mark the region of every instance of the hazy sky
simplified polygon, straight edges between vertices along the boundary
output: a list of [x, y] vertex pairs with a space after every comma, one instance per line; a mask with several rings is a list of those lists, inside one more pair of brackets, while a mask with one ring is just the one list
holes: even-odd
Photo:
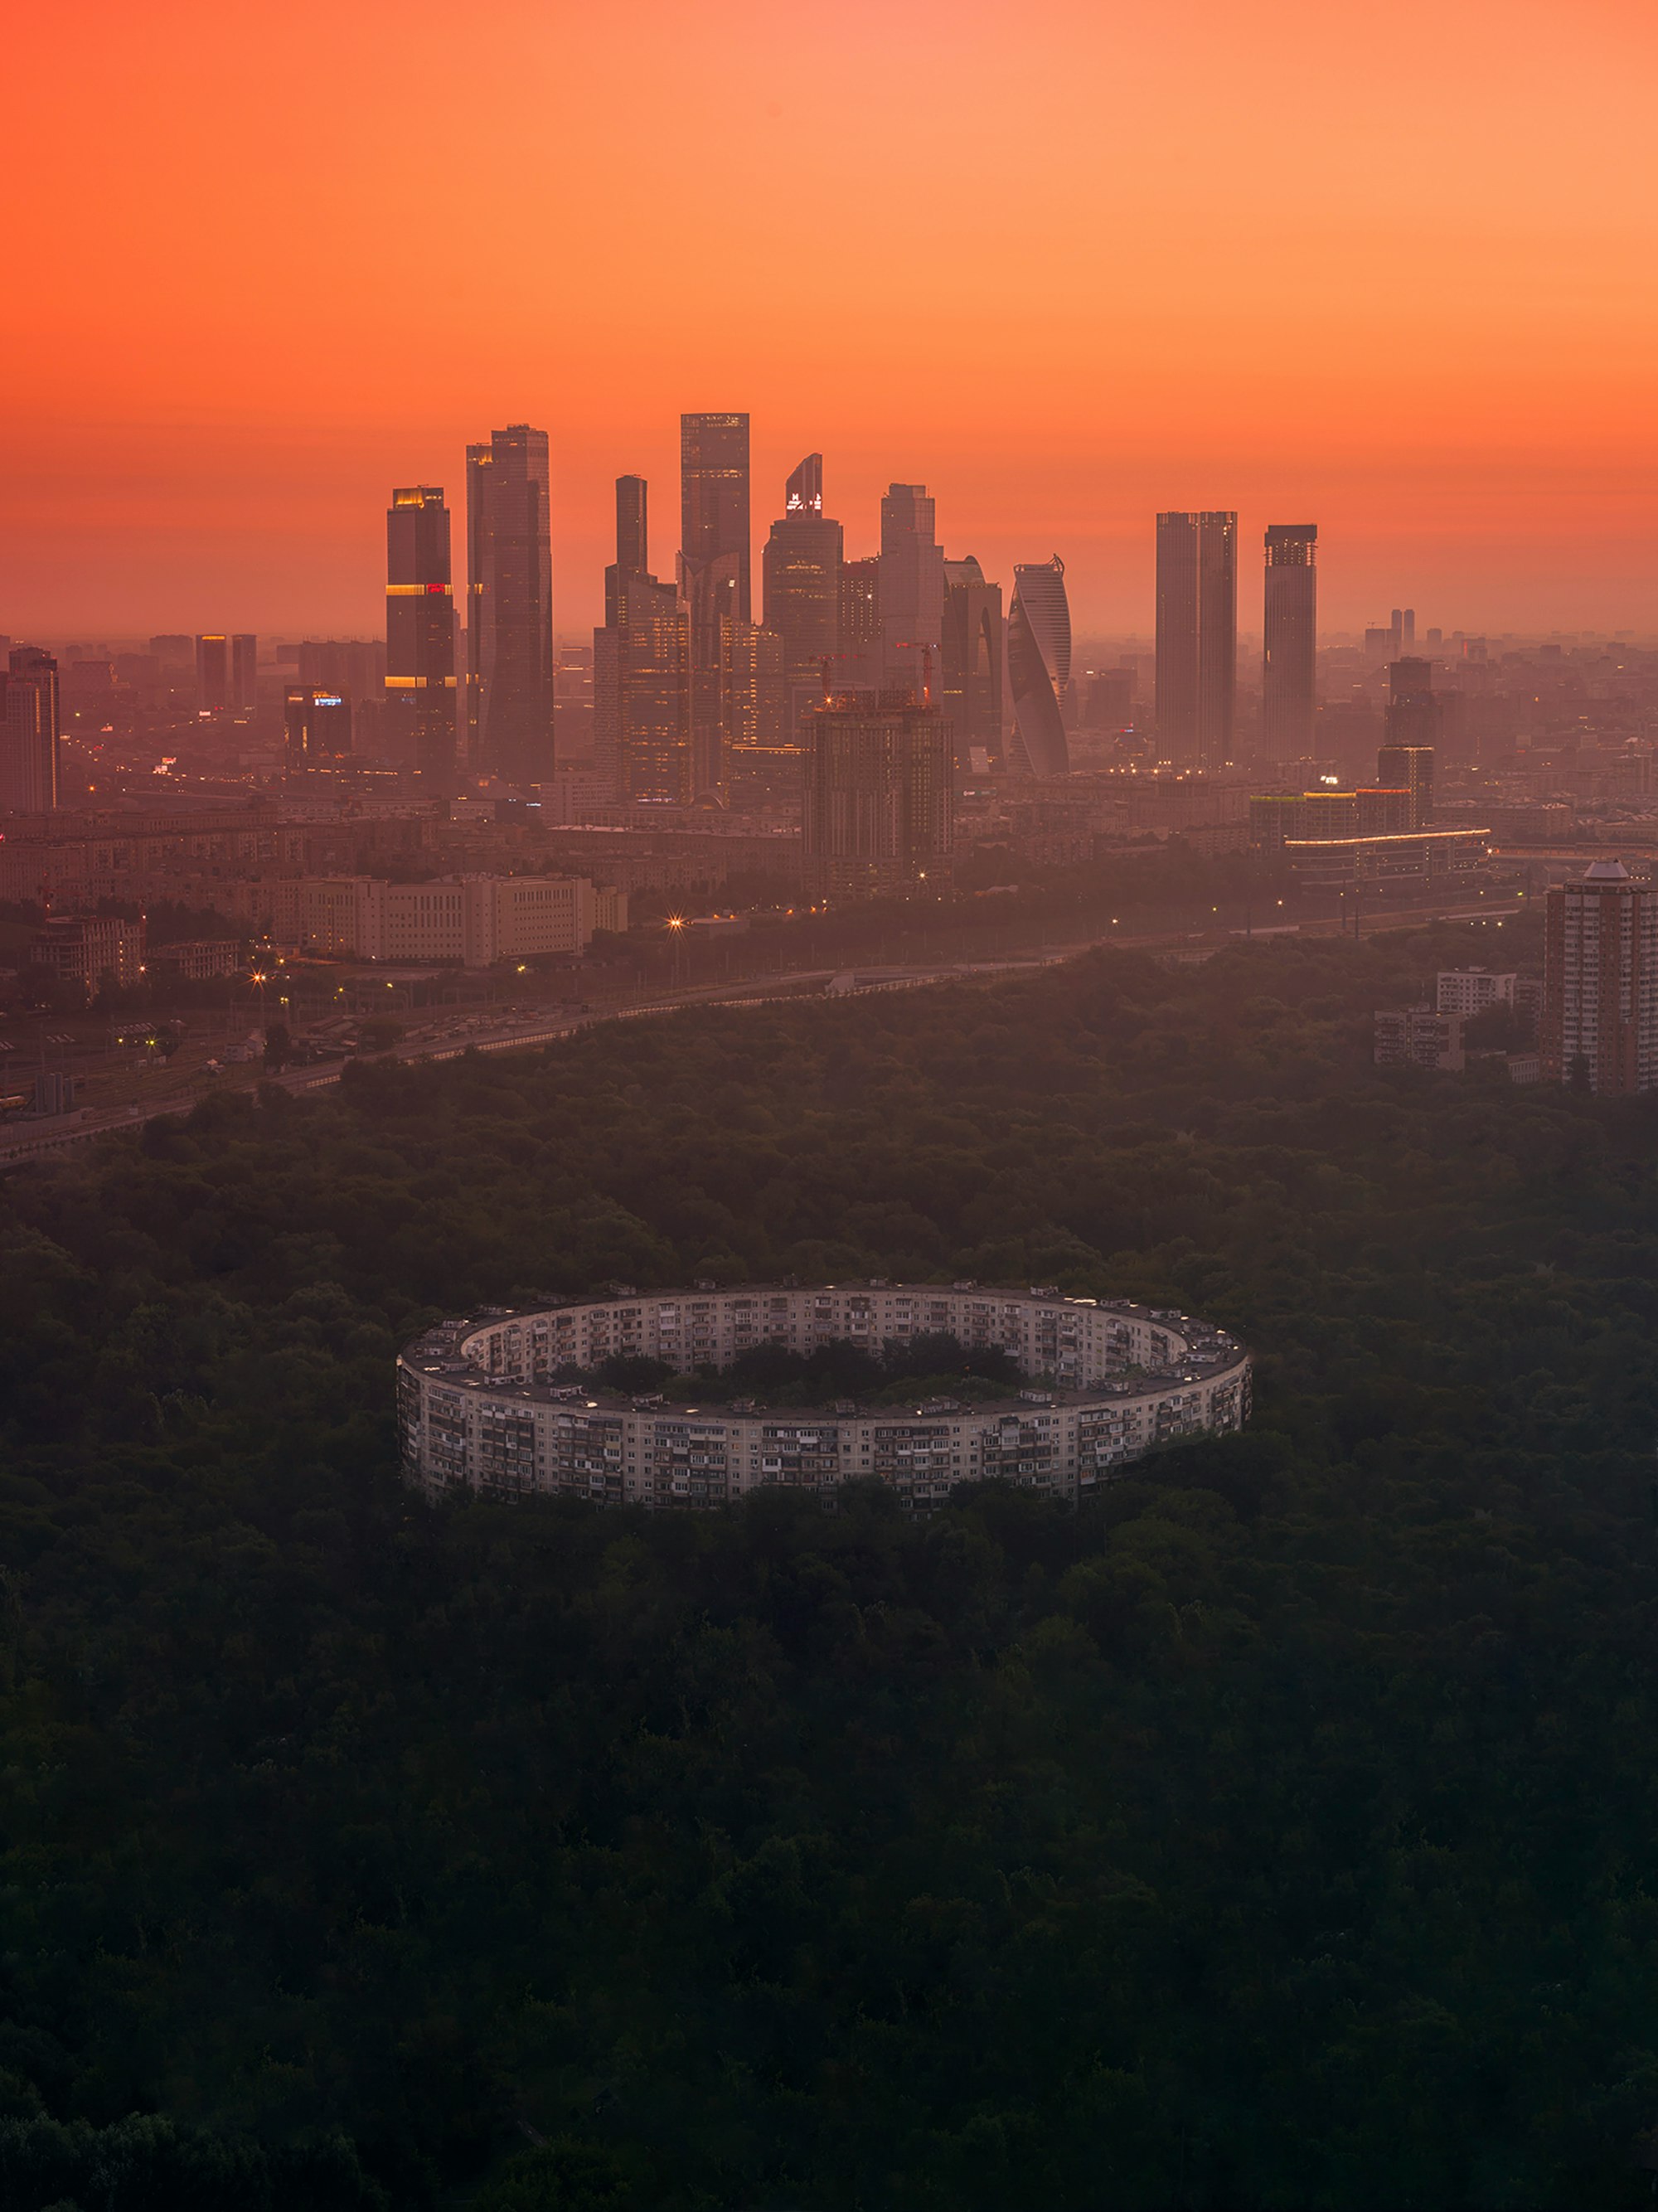
[[1259, 623], [1255, 550], [1268, 520], [1319, 522], [1327, 622], [1347, 628], [1412, 603], [1424, 625], [1658, 628], [1657, 16], [1649, 2], [1176, 0], [983, 6], [975, 0], [730, 0], [720, 9], [557, 0], [291, 0], [280, 9], [171, 0], [59, 0], [15, 18], [7, 45], [8, 231], [0, 631], [87, 633], [227, 627], [346, 634], [380, 628], [385, 504], [394, 482], [442, 482], [459, 516], [464, 443], [522, 418], [552, 433], [556, 624], [572, 632], [596, 617], [616, 473], [651, 477], [655, 565], [670, 574], [677, 536], [677, 423], [682, 407], [747, 407], [753, 415], [756, 544], [799, 455], [818, 447], [851, 553], [873, 550], [879, 492], [891, 477], [928, 483], [950, 553], [977, 552], [992, 573], [1061, 551], [1080, 628], [1147, 623], [1155, 508], [1236, 506], [1247, 549], [1240, 619]]

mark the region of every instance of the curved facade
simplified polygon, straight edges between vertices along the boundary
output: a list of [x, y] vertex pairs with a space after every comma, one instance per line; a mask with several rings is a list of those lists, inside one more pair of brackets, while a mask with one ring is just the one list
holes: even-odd
[[[398, 1414], [405, 1478], [429, 1496], [562, 1494], [656, 1508], [710, 1508], [768, 1486], [829, 1490], [851, 1479], [885, 1480], [910, 1510], [931, 1510], [960, 1482], [997, 1478], [1074, 1503], [1159, 1445], [1201, 1433], [1237, 1431], [1248, 1418], [1251, 1364], [1232, 1337], [1188, 1316], [1035, 1290], [874, 1282], [814, 1286], [767, 1285], [616, 1295], [521, 1311], [493, 1310], [445, 1322], [405, 1348], [398, 1363]], [[554, 1379], [621, 1353], [649, 1356], [682, 1370], [727, 1368], [745, 1350], [771, 1343], [802, 1354], [836, 1340], [880, 1347], [938, 1333], [1008, 1353], [1032, 1383], [1003, 1399], [775, 1407], [751, 1400], [705, 1405], [681, 1396], [615, 1395]]]
[[1015, 714], [1015, 749], [1029, 773], [1041, 778], [1058, 777], [1070, 772], [1069, 749], [1060, 708], [1071, 672], [1071, 628], [1062, 560], [1057, 556], [1044, 564], [1014, 564], [1015, 587], [1008, 619], [1007, 663]]

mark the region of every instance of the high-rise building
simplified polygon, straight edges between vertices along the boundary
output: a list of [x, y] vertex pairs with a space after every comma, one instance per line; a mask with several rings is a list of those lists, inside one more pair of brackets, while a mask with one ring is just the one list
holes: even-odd
[[691, 753], [689, 613], [675, 586], [658, 581], [648, 571], [647, 488], [644, 478], [630, 476], [616, 480], [616, 559], [605, 571], [606, 623], [593, 632], [594, 759], [597, 767], [623, 799], [687, 804], [695, 794]]
[[1263, 749], [1269, 760], [1301, 760], [1313, 753], [1316, 711], [1316, 525], [1269, 526], [1265, 533], [1266, 556], [1263, 645]]
[[869, 556], [842, 562], [839, 583], [838, 661], [829, 688], [840, 691], [872, 690], [880, 688], [883, 662], [879, 557]]
[[435, 790], [451, 789], [454, 779], [457, 697], [450, 517], [441, 487], [421, 485], [395, 489], [387, 514], [387, 571], [386, 696], [381, 747], [403, 765], [414, 767]]
[[1217, 769], [1232, 757], [1235, 724], [1236, 639], [1236, 514], [1233, 510], [1159, 514], [1157, 537], [1157, 716], [1162, 750], [1179, 766]]
[[1088, 731], [1121, 732], [1133, 722], [1137, 672], [1129, 665], [1093, 672], [1090, 678], [1083, 713], [1083, 727]]
[[725, 789], [723, 756], [726, 736], [720, 717], [723, 623], [751, 619], [749, 416], [743, 412], [697, 412], [681, 415], [681, 489], [682, 526], [679, 580], [689, 623], [691, 678], [691, 775], [697, 796], [719, 796]]
[[1007, 666], [1014, 710], [1014, 751], [1016, 761], [1026, 774], [1045, 779], [1067, 775], [1071, 765], [1063, 711], [1070, 686], [1071, 628], [1063, 562], [1056, 554], [1048, 562], [1014, 565], [1015, 588], [1008, 617]]
[[709, 610], [712, 620], [726, 614], [750, 620], [750, 418], [746, 412], [683, 413], [681, 419], [682, 555], [689, 576], [696, 580], [719, 602]]
[[1541, 1054], [1544, 1079], [1579, 1085], [1598, 1094], [1644, 1092], [1658, 1087], [1658, 885], [1631, 877], [1620, 860], [1609, 859], [1593, 862], [1582, 879], [1552, 886], [1546, 893]]
[[553, 663], [549, 445], [547, 433], [518, 423], [492, 433], [489, 443], [467, 447], [468, 515], [466, 742], [469, 768], [517, 782], [534, 782], [550, 776], [553, 764]]
[[605, 624], [614, 624], [617, 588], [627, 580], [648, 574], [648, 489], [646, 478], [630, 474], [619, 477], [616, 482], [616, 559], [605, 570]]
[[928, 686], [927, 665], [930, 659], [935, 681], [941, 652], [944, 591], [944, 556], [936, 540], [935, 502], [924, 486], [894, 483], [882, 500], [879, 600], [883, 641], [883, 684], [886, 688], [908, 687], [919, 697]]
[[1002, 702], [1004, 626], [1001, 586], [987, 581], [976, 556], [944, 562], [940, 664], [937, 690], [942, 710], [953, 726], [958, 774], [972, 773], [974, 752], [982, 751], [989, 766], [1000, 763], [1003, 752]]
[[197, 707], [199, 711], [213, 713], [226, 711], [231, 702], [229, 638], [223, 634], [200, 634], [195, 638]]
[[287, 687], [284, 700], [287, 775], [293, 779], [337, 771], [353, 752], [353, 707], [349, 695], [314, 685], [299, 684]]
[[782, 639], [768, 627], [731, 618], [721, 625], [721, 720], [726, 734], [727, 766], [735, 767], [738, 755], [774, 754], [784, 745], [789, 734], [788, 702]]
[[1409, 827], [1412, 830], [1426, 827], [1431, 820], [1434, 805], [1435, 749], [1430, 745], [1388, 744], [1378, 749], [1376, 779], [1378, 787], [1406, 792], [1409, 796]]
[[1432, 665], [1424, 659], [1410, 657], [1395, 659], [1388, 667], [1388, 698], [1386, 714], [1386, 737], [1389, 745], [1435, 746], [1438, 732], [1438, 709], [1432, 686]]
[[789, 730], [793, 731], [802, 713], [811, 711], [823, 691], [825, 663], [835, 685], [845, 680], [835, 662], [840, 650], [839, 618], [843, 545], [841, 524], [823, 514], [822, 456], [813, 453], [802, 461], [786, 482], [784, 515], [773, 524], [762, 556], [764, 626], [780, 640]]
[[19, 647], [9, 650], [7, 670], [0, 686], [0, 811], [23, 813], [44, 813], [60, 805], [60, 714], [58, 661], [38, 647]]
[[837, 695], [805, 724], [802, 805], [803, 889], [808, 897], [853, 898], [940, 894], [950, 888], [953, 852], [954, 785], [953, 740], [948, 722], [937, 708], [907, 697], [863, 693]]
[[232, 707], [239, 713], [252, 713], [257, 705], [258, 639], [255, 634], [233, 634], [230, 640], [230, 695]]

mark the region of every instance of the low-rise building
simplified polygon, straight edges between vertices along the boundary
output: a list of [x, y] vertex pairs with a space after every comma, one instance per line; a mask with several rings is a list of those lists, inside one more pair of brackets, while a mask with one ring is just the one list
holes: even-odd
[[626, 894], [580, 878], [543, 876], [498, 877], [478, 875], [405, 884], [368, 877], [279, 878], [228, 886], [227, 904], [278, 941], [318, 955], [374, 962], [454, 962], [469, 968], [586, 951], [596, 928], [621, 932], [627, 927]]
[[52, 916], [31, 935], [29, 957], [33, 967], [48, 969], [59, 978], [77, 984], [90, 996], [105, 984], [127, 988], [139, 982], [144, 972], [144, 924], [106, 915]]
[[1463, 1016], [1423, 1005], [1403, 1008], [1377, 1010], [1374, 1016], [1374, 1061], [1381, 1067], [1418, 1066], [1459, 1073], [1464, 1069]]
[[1499, 973], [1476, 967], [1464, 969], [1439, 972], [1436, 978], [1436, 1006], [1439, 1012], [1473, 1016], [1498, 1004], [1514, 1006], [1518, 977], [1515, 972]]

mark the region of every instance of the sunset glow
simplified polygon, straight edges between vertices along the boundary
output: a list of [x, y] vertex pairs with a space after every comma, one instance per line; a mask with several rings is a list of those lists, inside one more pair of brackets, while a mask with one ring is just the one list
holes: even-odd
[[524, 418], [551, 432], [556, 625], [574, 633], [597, 618], [615, 475], [636, 469], [660, 485], [653, 555], [671, 566], [679, 410], [737, 406], [753, 415], [756, 532], [780, 508], [786, 471], [815, 447], [851, 554], [872, 549], [879, 492], [895, 477], [930, 485], [944, 542], [1000, 572], [1061, 552], [1083, 626], [1148, 626], [1155, 510], [1236, 506], [1247, 543], [1272, 520], [1318, 519], [1326, 623], [1352, 628], [1404, 599], [1445, 627], [1651, 627], [1657, 433], [1651, 9], [1625, 0], [1343, 9], [1288, 0], [1268, 11], [1180, 0], [1157, 9], [865, 0], [811, 14], [740, 0], [721, 12], [366, 0], [270, 11], [92, 3], [33, 11], [12, 31], [10, 295], [3, 626], [366, 630], [381, 605], [383, 512], [393, 483], [443, 483], [459, 500], [465, 441]]

